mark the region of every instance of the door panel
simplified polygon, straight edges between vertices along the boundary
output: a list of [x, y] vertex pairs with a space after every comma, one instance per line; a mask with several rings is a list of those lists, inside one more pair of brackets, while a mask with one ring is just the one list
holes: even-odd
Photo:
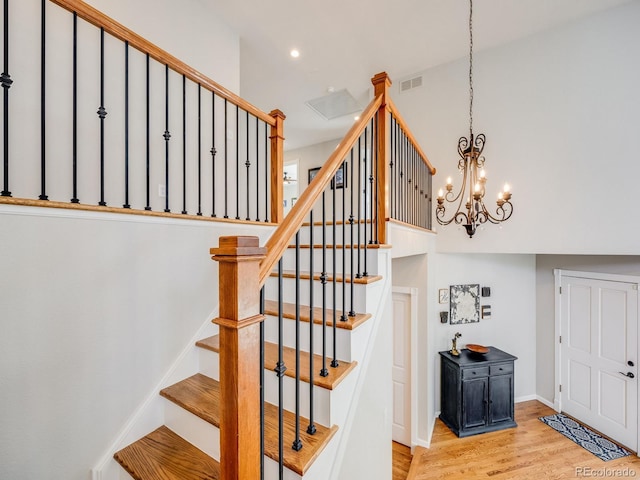
[[[560, 328], [563, 340], [560, 346], [561, 354], [561, 382], [562, 386], [561, 401], [562, 410], [595, 429], [632, 449], [637, 450], [637, 376], [638, 293], [636, 284], [607, 280], [562, 276], [562, 293], [560, 297]], [[628, 371], [634, 377], [625, 376]], [[626, 362], [634, 362], [632, 367]]]
[[411, 444], [411, 433], [410, 424], [411, 420], [410, 349], [410, 335], [411, 309], [410, 295], [393, 292], [393, 361], [392, 370], [393, 392], [392, 438], [395, 441], [408, 446]]
[[462, 417], [463, 428], [468, 428], [485, 426], [487, 417], [486, 413], [488, 393], [488, 377], [469, 380], [464, 380], [462, 383], [463, 408]]
[[512, 403], [513, 393], [513, 375], [500, 375], [490, 377], [489, 378], [490, 404], [489, 405], [489, 424], [495, 424], [504, 421], [513, 421]]

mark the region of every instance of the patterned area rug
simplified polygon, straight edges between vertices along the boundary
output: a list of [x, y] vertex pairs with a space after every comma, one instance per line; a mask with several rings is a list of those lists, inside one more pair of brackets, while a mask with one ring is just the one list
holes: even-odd
[[630, 452], [589, 429], [565, 415], [560, 413], [539, 418], [541, 421], [565, 436], [604, 461], [608, 461], [630, 455]]

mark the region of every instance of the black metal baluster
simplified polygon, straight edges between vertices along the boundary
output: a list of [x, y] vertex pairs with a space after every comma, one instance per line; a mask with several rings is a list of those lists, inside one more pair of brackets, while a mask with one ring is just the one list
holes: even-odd
[[215, 159], [217, 152], [215, 138], [215, 98], [216, 96], [214, 92], [212, 92], [212, 147], [210, 151], [212, 158], [212, 212], [211, 217], [216, 217], [216, 170]]
[[307, 428], [307, 433], [311, 435], [315, 434], [317, 430], [314, 421], [314, 234], [313, 211], [312, 209], [309, 214], [310, 222], [310, 255], [309, 259], [310, 263], [309, 270], [310, 274], [309, 279], [309, 399], [309, 424]]
[[46, 60], [46, 0], [42, 0], [41, 5], [41, 193], [39, 196], [39, 200], [48, 200], [48, 196], [46, 194]]
[[165, 131], [163, 135], [165, 142], [165, 212], [170, 212], [169, 205], [169, 142], [171, 137], [169, 129], [169, 67], [167, 63], [165, 66]]
[[278, 396], [279, 400], [278, 405], [279, 445], [279, 454], [278, 458], [279, 468], [279, 477], [283, 480], [284, 472], [284, 446], [283, 413], [284, 389], [283, 378], [287, 369], [284, 363], [283, 356], [283, 278], [282, 257], [278, 263], [278, 361], [274, 370], [278, 378]]
[[336, 340], [337, 332], [336, 328], [337, 310], [337, 302], [336, 298], [337, 290], [336, 243], [336, 197], [337, 183], [335, 174], [333, 179], [332, 200], [332, 315], [332, 330], [333, 358], [330, 364], [331, 367], [336, 368], [340, 365], [337, 360]]
[[239, 107], [240, 106], [236, 105], [236, 127], [235, 131], [236, 145], [236, 214], [235, 219], [240, 220], [239, 213], [239, 180], [240, 182], [239, 175], [240, 164], [239, 155]]
[[390, 113], [390, 157], [389, 172], [389, 176], [387, 181], [389, 186], [389, 213], [391, 218], [395, 218], [394, 215], [394, 187], [393, 178], [394, 174], [395, 152], [395, 133], [394, 118]]
[[125, 40], [125, 201], [123, 208], [130, 209], [129, 198], [129, 42]]
[[367, 187], [369, 175], [368, 174], [368, 159], [371, 155], [371, 143], [368, 149], [368, 127], [365, 127], [364, 138], [365, 151], [364, 160], [364, 190], [363, 194], [364, 198], [364, 214], [363, 237], [363, 252], [364, 256], [363, 261], [363, 270], [362, 274], [363, 278], [368, 276], [367, 267], [367, 230], [368, 210], [367, 205], [368, 191]]
[[197, 166], [198, 188], [198, 207], [196, 215], [198, 216], [202, 216], [202, 144], [202, 123], [201, 119], [202, 115], [202, 101], [201, 92], [202, 88], [200, 82], [198, 85], [198, 108], [197, 112], [198, 128], [198, 132], [197, 139], [198, 137], [197, 156]]
[[146, 57], [146, 140], [146, 202], [145, 210], [151, 210], [150, 201], [150, 56], [147, 52]]
[[[265, 121], [264, 137], [265, 153], [265, 172], [269, 172], [269, 159], [270, 157], [268, 145], [268, 126]], [[265, 222], [269, 222], [269, 210], [268, 189], [269, 175], [265, 174], [264, 178], [265, 182]]]
[[225, 150], [224, 159], [224, 218], [228, 218], [228, 177], [228, 141], [227, 137], [228, 125], [228, 101], [225, 97], [224, 104], [224, 152]]
[[353, 195], [354, 187], [354, 157], [353, 146], [350, 152], [350, 166], [351, 164], [350, 177], [351, 186], [350, 195], [350, 213], [349, 217], [350, 231], [350, 276], [351, 280], [350, 285], [350, 310], [348, 314], [351, 318], [355, 316], [354, 303], [354, 253], [356, 246], [354, 243], [354, 231], [353, 233], [354, 221], [353, 209], [354, 203]]
[[[260, 370], [260, 479], [264, 480], [264, 448], [265, 444], [264, 440], [265, 436], [265, 417], [264, 404], [265, 396], [264, 389], [265, 391], [264, 371], [265, 363], [264, 354], [265, 332], [264, 320], [260, 322], [260, 350], [259, 348], [260, 364], [259, 368]], [[260, 291], [260, 314], [264, 317], [265, 309], [265, 292], [263, 286]]]
[[249, 221], [250, 219], [250, 188], [249, 184], [250, 180], [250, 169], [251, 163], [249, 155], [249, 113], [250, 112], [246, 111], [246, 160], [245, 164], [246, 168], [246, 203], [247, 213], [246, 220]]
[[104, 28], [101, 28], [100, 49], [100, 106], [97, 112], [100, 119], [100, 198], [99, 205], [106, 206], [104, 187], [105, 187], [105, 176], [104, 172], [105, 162], [105, 127], [104, 122], [107, 115], [107, 112], [104, 106], [104, 35]]
[[430, 170], [427, 175], [428, 184], [427, 191], [428, 192], [427, 215], [427, 228], [432, 229], [433, 224], [432, 223], [432, 218], [431, 211], [432, 213], [433, 192], [433, 188], [432, 184], [433, 176]]
[[342, 166], [341, 166], [343, 175], [342, 198], [342, 253], [342, 312], [340, 320], [343, 321], [347, 321], [346, 300], [346, 275], [347, 277], [346, 268], [347, 243], [346, 240], [346, 193], [348, 176], [347, 171], [348, 165], [343, 160]]
[[[187, 215], [186, 204], [186, 77], [183, 73], [183, 89], [182, 102], [183, 106], [182, 111], [182, 118], [183, 122], [182, 129], [182, 142], [183, 164], [183, 208], [181, 213]], [[197, 133], [200, 135], [200, 132]], [[200, 154], [200, 147], [199, 152]]]
[[[358, 172], [357, 207], [358, 211], [357, 232], [357, 273], [355, 278], [361, 278], [361, 231], [362, 229], [361, 218], [362, 204], [361, 206], [362, 190], [361, 182], [362, 172], [362, 134], [358, 139]], [[365, 149], [366, 147], [366, 141], [365, 143]], [[366, 127], [365, 132], [366, 134]]]
[[[371, 122], [371, 172], [369, 175], [369, 208], [371, 209], [370, 214], [371, 222], [369, 226], [369, 244], [378, 243], [373, 240], [373, 224], [377, 222], [378, 218], [377, 209], [373, 203], [374, 197], [373, 195], [374, 191], [374, 186], [373, 182], [374, 176], [374, 169], [377, 164], [377, 160], [378, 150], [375, 143], [376, 126], [372, 117]], [[366, 273], [367, 269], [367, 255], [365, 254], [364, 262], [365, 278], [367, 275]], [[366, 252], [367, 246], [365, 245], [365, 253]], [[365, 243], [367, 243], [365, 239]]]
[[405, 141], [404, 132], [401, 131], [402, 135], [401, 149], [400, 154], [399, 162], [400, 166], [400, 170], [399, 175], [400, 175], [399, 194], [399, 220], [405, 221], [404, 210], [404, 182], [405, 149]]
[[260, 193], [259, 190], [259, 179], [260, 181], [259, 168], [260, 159], [259, 150], [259, 119], [256, 115], [256, 163], [256, 221], [260, 221], [259, 198]]
[[326, 348], [326, 329], [327, 325], [326, 316], [327, 313], [326, 298], [327, 271], [326, 270], [326, 194], [323, 190], [322, 197], [322, 272], [320, 278], [322, 286], [322, 364], [322, 368], [320, 372], [320, 376], [324, 377], [328, 376], [328, 372], [326, 364], [327, 357]]
[[9, 189], [9, 89], [13, 82], [9, 73], [9, 4], [8, 0], [4, 0], [3, 10], [4, 20], [3, 24], [4, 32], [4, 41], [3, 46], [4, 62], [3, 71], [0, 77], [0, 83], [3, 88], [3, 189], [0, 195], [2, 196], [11, 197], [11, 193]]
[[[299, 230], [295, 236], [295, 344], [296, 366], [295, 389], [295, 437], [292, 446], [293, 450], [298, 451], [302, 449], [302, 443], [300, 439], [300, 372], [301, 368], [300, 361], [300, 251]], [[313, 276], [313, 271], [310, 275]]]
[[72, 72], [72, 141], [72, 184], [73, 194], [71, 199], [71, 203], [79, 203], [77, 188], [77, 155], [78, 151], [77, 146], [77, 67], [77, 12], [73, 12], [73, 50], [72, 55], [73, 59]]

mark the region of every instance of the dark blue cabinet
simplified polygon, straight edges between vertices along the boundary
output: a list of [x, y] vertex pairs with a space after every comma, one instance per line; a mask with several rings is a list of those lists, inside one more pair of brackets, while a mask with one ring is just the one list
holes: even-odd
[[514, 362], [517, 358], [494, 347], [489, 347], [489, 352], [483, 355], [475, 354], [466, 349], [461, 350], [460, 356], [454, 356], [447, 352], [440, 352], [441, 360], [441, 410], [440, 419], [457, 435], [461, 437], [508, 428], [517, 426], [514, 417]]

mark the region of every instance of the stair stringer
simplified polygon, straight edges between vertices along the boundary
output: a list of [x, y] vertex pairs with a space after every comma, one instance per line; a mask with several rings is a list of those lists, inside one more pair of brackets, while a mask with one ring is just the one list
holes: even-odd
[[[351, 450], [350, 445], [355, 416], [361, 406], [362, 394], [370, 367], [375, 354], [375, 342], [379, 335], [386, 330], [382, 327], [390, 324], [391, 288], [391, 249], [385, 249], [378, 252], [380, 265], [383, 265], [383, 279], [375, 284], [369, 285], [368, 289], [375, 285], [380, 286], [379, 295], [367, 295], [367, 311], [373, 315], [366, 323], [370, 328], [366, 338], [362, 338], [356, 350], [363, 353], [354, 355], [358, 365], [338, 388], [339, 398], [332, 398], [332, 411], [331, 420], [339, 427], [337, 433], [319, 457], [304, 476], [304, 480], [337, 480], [346, 457], [347, 452]], [[362, 477], [360, 478], [387, 480], [391, 477], [390, 462], [391, 424], [387, 414], [384, 423], [389, 436], [375, 441], [386, 442], [388, 451], [389, 471], [378, 469], [378, 477]], [[391, 391], [391, 367], [389, 363], [389, 384], [383, 387]], [[375, 464], [373, 456], [367, 456], [367, 464]], [[389, 408], [393, 405], [390, 395], [385, 401]], [[362, 458], [351, 457], [354, 462], [362, 465]], [[380, 418], [372, 418], [371, 422], [379, 422]], [[334, 401], [336, 406], [340, 404], [341, 408], [334, 408]], [[392, 340], [388, 339], [390, 345]], [[370, 468], [375, 471], [375, 467]]]
[[[218, 326], [212, 323], [211, 319], [216, 318], [218, 314], [219, 304], [216, 304], [213, 310], [170, 367], [162, 378], [130, 417], [112, 444], [102, 457], [95, 467], [91, 469], [91, 480], [120, 480], [124, 471], [114, 458], [116, 452], [161, 426], [165, 423], [165, 410], [166, 400], [159, 395], [162, 389], [198, 372], [200, 363], [200, 350], [195, 344], [199, 339], [218, 334]], [[130, 478], [126, 474], [124, 478]]]

